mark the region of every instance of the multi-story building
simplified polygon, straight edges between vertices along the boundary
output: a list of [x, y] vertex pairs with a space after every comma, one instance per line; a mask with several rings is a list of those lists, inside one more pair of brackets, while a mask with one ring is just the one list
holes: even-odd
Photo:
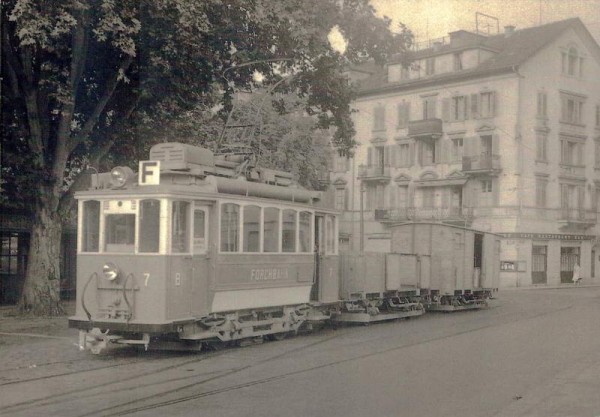
[[413, 51], [408, 68], [393, 59], [382, 68], [366, 67], [348, 73], [351, 80], [357, 82], [358, 98], [354, 101], [358, 147], [352, 160], [336, 156], [330, 176], [337, 207], [346, 211], [341, 228], [341, 244], [355, 250], [388, 251], [390, 242], [389, 224], [411, 221], [440, 221], [501, 234], [501, 286], [570, 283], [576, 263], [580, 265], [583, 280], [600, 280], [600, 228], [598, 224], [600, 198], [600, 48], [581, 21], [575, 18], [520, 30], [507, 26], [503, 34], [487, 35], [459, 30], [423, 49]]

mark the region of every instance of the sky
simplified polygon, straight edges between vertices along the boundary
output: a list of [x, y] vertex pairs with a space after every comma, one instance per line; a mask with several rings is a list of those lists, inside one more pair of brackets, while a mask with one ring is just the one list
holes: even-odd
[[[392, 29], [396, 30], [397, 24], [401, 22], [407, 25], [416, 36], [416, 42], [447, 36], [449, 32], [461, 29], [474, 31], [476, 26], [476, 12], [490, 15], [499, 19], [500, 32], [504, 32], [504, 25], [514, 25], [518, 29], [542, 24], [574, 17], [579, 17], [600, 45], [600, 0], [370, 0], [380, 17], [384, 15], [390, 17], [393, 21]], [[480, 24], [485, 25], [484, 17], [480, 17]], [[493, 24], [495, 32], [496, 21], [486, 19]]]

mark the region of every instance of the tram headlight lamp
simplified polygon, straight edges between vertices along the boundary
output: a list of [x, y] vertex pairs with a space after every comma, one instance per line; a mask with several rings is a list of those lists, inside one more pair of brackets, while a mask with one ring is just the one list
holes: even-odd
[[110, 180], [112, 188], [121, 188], [131, 181], [134, 176], [133, 170], [128, 167], [120, 166], [112, 169], [111, 172], [111, 180]]
[[118, 277], [120, 273], [120, 271], [117, 265], [111, 262], [108, 262], [104, 264], [103, 269], [103, 274], [106, 279], [112, 282], [116, 280]]

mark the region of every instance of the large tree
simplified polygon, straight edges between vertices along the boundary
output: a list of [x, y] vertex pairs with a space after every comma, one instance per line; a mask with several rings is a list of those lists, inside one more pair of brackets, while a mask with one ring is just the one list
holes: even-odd
[[[350, 116], [350, 90], [339, 74], [345, 65], [371, 59], [383, 62], [389, 53], [403, 52], [410, 41], [410, 33], [404, 30], [398, 35], [391, 34], [388, 19], [377, 18], [367, 0], [6, 0], [2, 3], [2, 66], [3, 168], [6, 180], [13, 183], [5, 188], [25, 200], [33, 215], [28, 265], [20, 306], [22, 310], [42, 314], [59, 312], [59, 258], [63, 216], [82, 167], [89, 164], [97, 167], [107, 154], [130, 156], [154, 137], [140, 134], [140, 125], [147, 132], [165, 125], [184, 111], [202, 106], [208, 109], [219, 103], [227, 107], [236, 89], [253, 84], [257, 71], [269, 84], [291, 75], [290, 82], [282, 83], [282, 91], [293, 91], [306, 99], [305, 112], [317, 116], [321, 128], [336, 127], [332, 142], [343, 152], [351, 152], [354, 132]], [[336, 25], [349, 44], [343, 55], [331, 47], [326, 37]]]

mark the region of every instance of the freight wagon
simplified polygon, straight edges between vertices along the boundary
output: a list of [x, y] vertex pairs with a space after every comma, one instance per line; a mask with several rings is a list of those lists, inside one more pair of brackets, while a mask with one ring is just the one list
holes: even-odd
[[488, 300], [498, 288], [499, 278], [499, 269], [500, 235], [456, 226], [437, 223], [416, 222], [391, 226], [391, 252], [418, 254], [420, 260], [419, 283], [420, 294], [428, 310], [451, 311], [485, 307]]

